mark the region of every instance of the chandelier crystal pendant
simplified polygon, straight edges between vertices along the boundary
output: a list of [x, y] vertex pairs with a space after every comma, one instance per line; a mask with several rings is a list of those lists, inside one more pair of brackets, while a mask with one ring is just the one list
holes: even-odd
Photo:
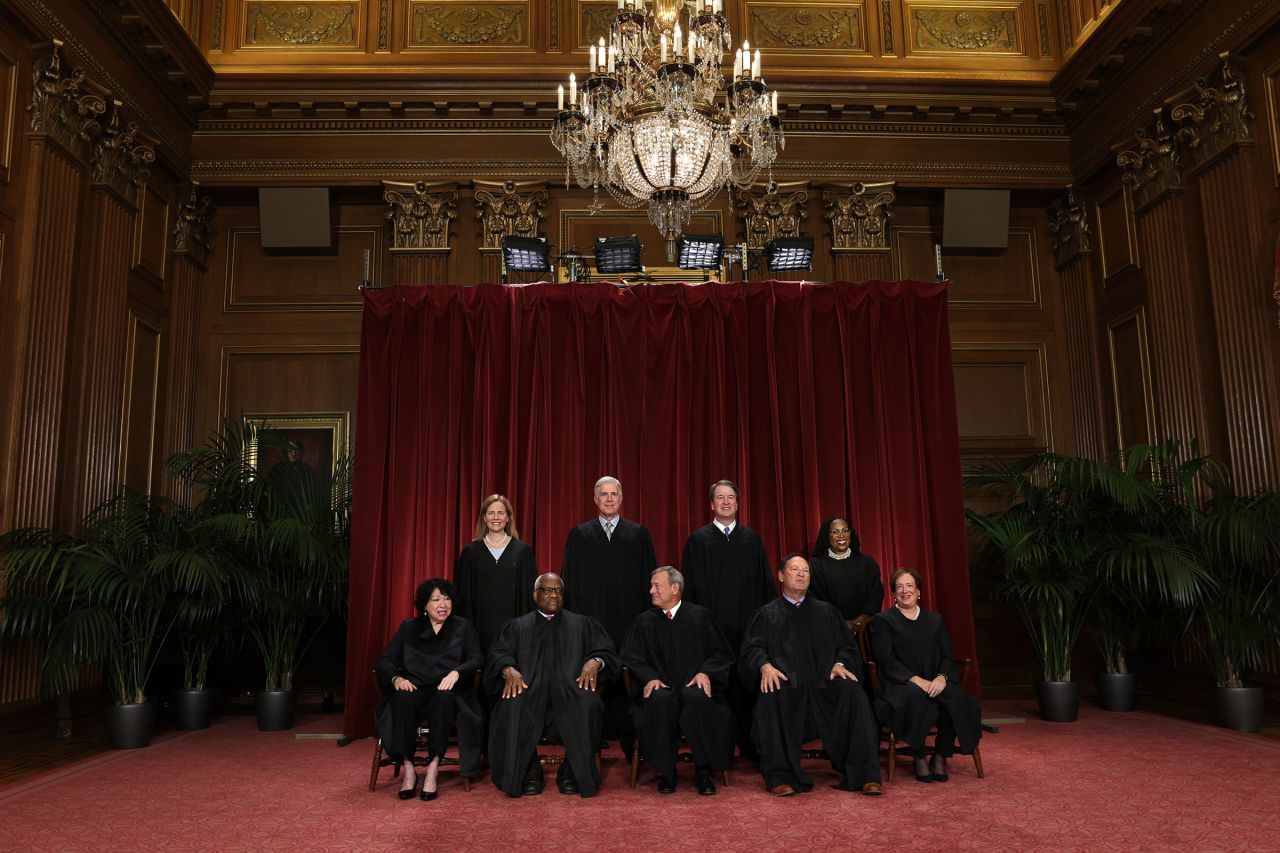
[[750, 186], [763, 172], [770, 173], [779, 150], [786, 146], [778, 114], [777, 92], [769, 90], [761, 75], [761, 54], [746, 42], [735, 53], [731, 76], [726, 83], [722, 62], [732, 42], [721, 0], [620, 0], [607, 35], [590, 47], [588, 72], [581, 82], [571, 73], [567, 92], [562, 84], [550, 139], [566, 161], [566, 185], [572, 180], [597, 194], [602, 186], [625, 208], [648, 207], [650, 221], [667, 240], [667, 259], [674, 262], [676, 244], [695, 211], [707, 205], [721, 188]]

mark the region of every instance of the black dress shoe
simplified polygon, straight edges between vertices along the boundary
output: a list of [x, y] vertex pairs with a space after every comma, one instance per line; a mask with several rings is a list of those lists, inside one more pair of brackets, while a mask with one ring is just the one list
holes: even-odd
[[416, 793], [417, 786], [416, 781], [414, 787], [402, 789], [397, 793], [400, 800], [408, 800], [414, 797]]
[[573, 795], [580, 793], [576, 780], [571, 775], [557, 779], [557, 786], [560, 794]]
[[675, 792], [677, 787], [676, 777], [668, 778], [664, 776], [658, 781], [657, 789], [660, 794], [671, 794]]
[[539, 795], [543, 790], [545, 782], [541, 765], [535, 757], [530, 767], [523, 782], [521, 793], [524, 795]]
[[695, 782], [697, 791], [701, 795], [713, 795], [717, 792], [717, 788], [712, 779], [711, 771], [707, 770], [701, 770], [697, 772]]
[[425, 789], [421, 791], [420, 798], [424, 801], [432, 801], [438, 798], [438, 791], [427, 792]]
[[927, 759], [922, 757], [915, 758], [913, 764], [914, 774], [917, 781], [927, 783], [933, 782], [934, 778]]
[[933, 782], [947, 782], [949, 779], [946, 766], [946, 757], [935, 754], [932, 759], [931, 764], [932, 771], [931, 778]]

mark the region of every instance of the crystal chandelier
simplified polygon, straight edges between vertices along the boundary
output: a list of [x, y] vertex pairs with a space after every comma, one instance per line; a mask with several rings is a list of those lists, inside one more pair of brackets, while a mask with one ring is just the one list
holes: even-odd
[[558, 88], [558, 111], [551, 133], [552, 142], [566, 160], [566, 185], [572, 179], [597, 194], [602, 186], [625, 208], [648, 206], [650, 220], [666, 239], [668, 260], [674, 260], [675, 244], [696, 209], [702, 209], [722, 187], [751, 185], [762, 172], [769, 172], [785, 142], [778, 116], [777, 92], [768, 90], [761, 75], [761, 54], [746, 42], [735, 53], [732, 75], [726, 84], [721, 62], [732, 42], [721, 0], [620, 0], [606, 37], [590, 47], [589, 70], [580, 87], [576, 75], [570, 74], [567, 99], [564, 85]]

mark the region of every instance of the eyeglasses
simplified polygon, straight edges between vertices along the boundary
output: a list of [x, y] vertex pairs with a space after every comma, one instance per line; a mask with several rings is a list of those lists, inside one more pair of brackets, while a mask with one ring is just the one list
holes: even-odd
[[562, 596], [563, 592], [562, 588], [551, 588], [537, 587], [534, 592], [546, 596], [555, 596], [557, 597]]

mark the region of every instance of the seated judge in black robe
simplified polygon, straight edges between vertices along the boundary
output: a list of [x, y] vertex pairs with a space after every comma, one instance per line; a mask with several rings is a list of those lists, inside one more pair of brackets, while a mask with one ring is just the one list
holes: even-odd
[[[981, 738], [981, 711], [979, 702], [960, 685], [949, 638], [940, 614], [925, 611], [919, 606], [921, 577], [913, 570], [904, 568], [894, 572], [891, 580], [896, 604], [878, 615], [871, 627], [871, 646], [878, 668], [882, 697], [892, 709], [891, 725], [895, 734], [905, 740], [914, 755], [916, 779], [924, 782], [947, 781], [946, 761], [956, 750], [957, 740], [961, 754], [971, 754]], [[926, 760], [926, 736], [936, 723], [937, 729], [932, 760]]]
[[636, 617], [622, 649], [622, 664], [630, 670], [632, 689], [638, 700], [635, 719], [641, 756], [660, 774], [659, 793], [673, 793], [676, 787], [676, 756], [682, 732], [693, 752], [698, 793], [711, 795], [717, 791], [710, 774], [713, 769], [724, 770], [732, 766], [732, 719], [722, 698], [732, 658], [722, 634], [705, 607], [682, 601], [683, 575], [672, 567], [661, 567], [651, 574], [650, 595], [653, 607]]
[[752, 730], [760, 756], [760, 766], [769, 792], [784, 796], [812, 789], [813, 781], [800, 767], [801, 745], [818, 736], [835, 769], [844, 775], [837, 788], [876, 796], [882, 792], [876, 723], [867, 695], [858, 683], [863, 673], [862, 662], [847, 626], [833, 605], [808, 595], [810, 580], [808, 561], [799, 551], [786, 556], [778, 573], [783, 595], [756, 611], [746, 629], [740, 657], [740, 677], [759, 689]]
[[458, 591], [457, 611], [475, 625], [483, 648], [487, 650], [507, 619], [526, 613], [534, 608], [528, 594], [538, 573], [533, 550], [529, 544], [519, 539], [511, 503], [506, 497], [494, 494], [485, 498], [482, 502], [475, 530], [475, 539], [461, 550], [455, 566], [455, 580]]
[[564, 743], [566, 756], [556, 779], [560, 792], [593, 796], [602, 784], [593, 760], [602, 732], [603, 704], [597, 691], [598, 681], [618, 677], [621, 667], [608, 635], [597, 620], [562, 609], [563, 583], [557, 574], [545, 573], [536, 580], [533, 592], [537, 610], [506, 622], [489, 650], [484, 682], [492, 697], [492, 717], [489, 736], [489, 757], [494, 784], [512, 797], [542, 792], [543, 773], [535, 751], [540, 738], [545, 737]]
[[884, 603], [884, 588], [880, 568], [872, 557], [861, 552], [859, 537], [846, 517], [837, 516], [825, 519], [818, 533], [811, 559], [811, 594], [836, 606], [846, 621], [861, 622], [880, 613]]
[[376, 672], [385, 697], [374, 711], [379, 735], [389, 755], [401, 761], [404, 769], [401, 799], [412, 797], [416, 781], [413, 761], [416, 748], [418, 723], [423, 720], [429, 721], [427, 768], [422, 795], [423, 800], [435, 799], [438, 765], [456, 725], [462, 776], [477, 776], [482, 742], [482, 714], [473, 692], [474, 677], [484, 662], [478, 637], [470, 622], [452, 612], [453, 586], [443, 579], [428, 579], [417, 588], [414, 603], [417, 616], [405, 620], [376, 662]]

